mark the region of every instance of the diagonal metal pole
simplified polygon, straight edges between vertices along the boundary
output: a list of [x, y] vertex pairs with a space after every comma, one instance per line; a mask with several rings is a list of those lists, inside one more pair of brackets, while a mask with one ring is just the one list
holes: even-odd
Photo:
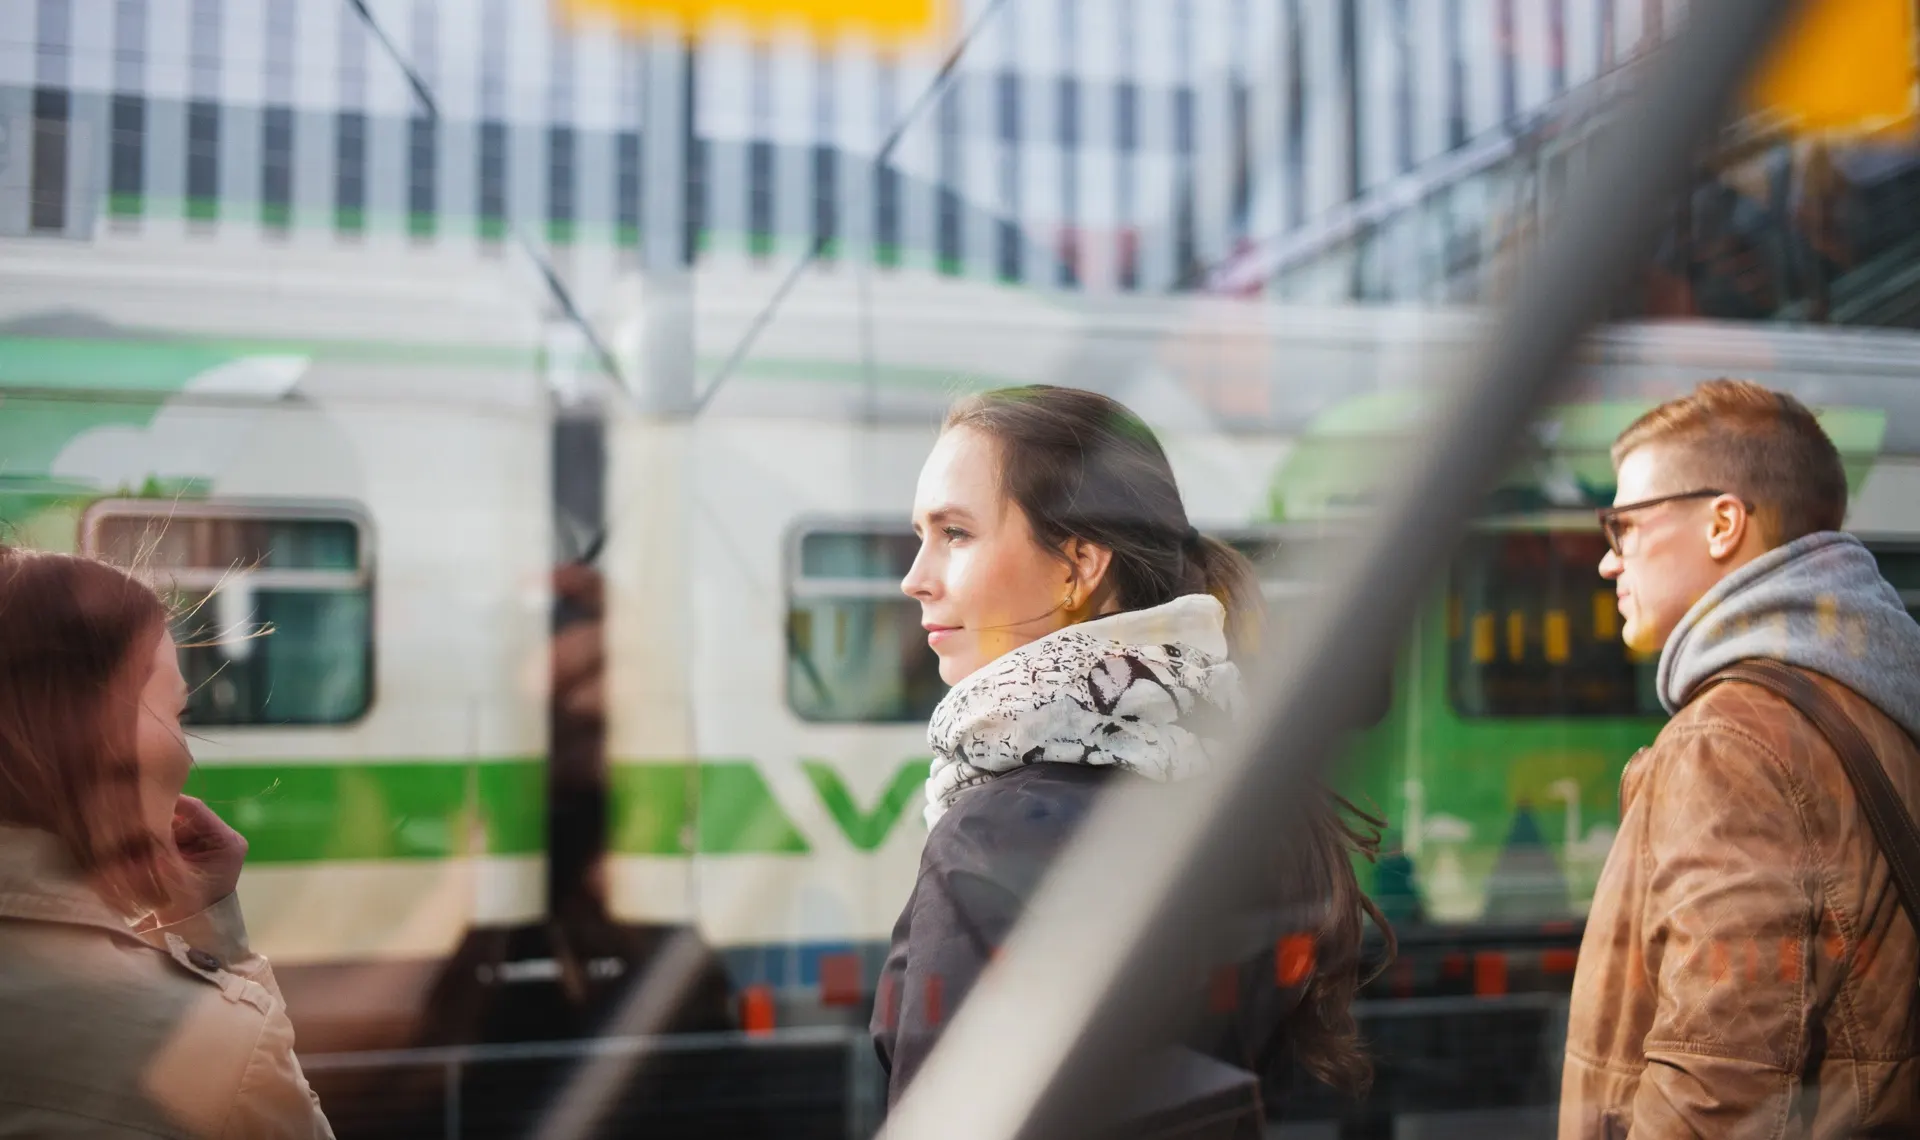
[[1410, 626], [1420, 597], [1571, 359], [1574, 348], [1649, 246], [1663, 205], [1682, 187], [1691, 156], [1712, 137], [1744, 76], [1770, 42], [1796, 0], [1698, 0], [1622, 116], [1597, 142], [1595, 173], [1571, 198], [1480, 354], [1454, 378], [1438, 421], [1411, 448], [1400, 480], [1326, 578], [1327, 602], [1263, 668], [1246, 745], [1211, 778], [1184, 785], [1116, 789], [1047, 877], [1021, 924], [957, 1015], [887, 1126], [889, 1140], [1003, 1140], [1084, 1136], [1104, 1122], [1123, 1086], [1127, 1060], [1169, 1023], [1196, 932], [1207, 929], [1264, 876], [1274, 837], [1298, 825], [1291, 807], [1316, 794], [1330, 755], [1380, 667]]

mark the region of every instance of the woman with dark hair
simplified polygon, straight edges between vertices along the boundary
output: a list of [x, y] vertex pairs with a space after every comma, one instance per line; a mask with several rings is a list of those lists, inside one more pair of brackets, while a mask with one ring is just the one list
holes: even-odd
[[[926, 815], [930, 831], [913, 893], [898, 921], [877, 994], [873, 1030], [894, 1103], [1099, 791], [1118, 780], [1174, 781], [1204, 777], [1227, 746], [1242, 697], [1236, 658], [1255, 650], [1266, 613], [1253, 568], [1242, 554], [1192, 527], [1166, 456], [1149, 428], [1119, 403], [1087, 391], [1035, 385], [965, 398], [952, 409], [918, 482], [912, 522], [921, 547], [901, 588], [917, 602], [949, 692], [931, 716]], [[1349, 1094], [1363, 1091], [1372, 1075], [1349, 1007], [1359, 985], [1363, 918], [1387, 924], [1358, 888], [1350, 856], [1377, 852], [1377, 838], [1347, 826], [1332, 795], [1310, 812], [1311, 828], [1278, 846], [1262, 898], [1250, 902], [1252, 922], [1194, 939], [1210, 976], [1213, 1016], [1198, 1011], [1188, 1043], [1265, 1078], [1293, 1065]]]
[[333, 1134], [293, 1055], [293, 1031], [268, 963], [250, 951], [234, 892], [247, 850], [245, 841], [199, 800], [181, 794], [192, 762], [180, 721], [188, 697], [164, 605], [154, 591], [117, 568], [83, 558], [0, 547], [0, 1011], [0, 1136], [315, 1138]]

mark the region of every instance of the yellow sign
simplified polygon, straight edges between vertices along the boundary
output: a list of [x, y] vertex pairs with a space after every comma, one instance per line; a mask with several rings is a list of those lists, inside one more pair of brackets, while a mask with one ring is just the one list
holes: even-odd
[[731, 24], [757, 36], [791, 29], [824, 38], [858, 34], [880, 44], [929, 39], [944, 28], [947, 0], [570, 0], [575, 12], [608, 16], [631, 26], [680, 29], [693, 35], [719, 24]]
[[1800, 130], [1814, 132], [1872, 133], [1907, 122], [1915, 116], [1916, 49], [1915, 0], [1806, 0], [1781, 41], [1760, 71], [1752, 92], [1759, 109]]

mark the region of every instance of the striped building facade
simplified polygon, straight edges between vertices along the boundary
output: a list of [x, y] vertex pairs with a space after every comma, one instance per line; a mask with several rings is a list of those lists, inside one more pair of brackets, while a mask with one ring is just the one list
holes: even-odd
[[[945, 90], [911, 126], [887, 165], [872, 162], [883, 141], [936, 78], [941, 48], [892, 54], [856, 43], [815, 44], [797, 36], [758, 42], [720, 31], [694, 48], [566, 22], [542, 0], [364, 0], [239, 0], [0, 0], [0, 232], [107, 242], [181, 237], [239, 243], [363, 243], [422, 252], [487, 253], [518, 233], [567, 263], [796, 258], [817, 241], [827, 256], [1053, 288], [1160, 291], [1194, 287], [1237, 251], [1296, 232], [1489, 136], [1511, 131], [1558, 98], [1617, 68], [1671, 26], [1679, 0], [1008, 0], [983, 21]], [[1447, 209], [1469, 215], [1489, 209], [1461, 185]], [[1357, 275], [1346, 271], [1322, 292], [1354, 292]], [[991, 1], [965, 0], [969, 24]]]

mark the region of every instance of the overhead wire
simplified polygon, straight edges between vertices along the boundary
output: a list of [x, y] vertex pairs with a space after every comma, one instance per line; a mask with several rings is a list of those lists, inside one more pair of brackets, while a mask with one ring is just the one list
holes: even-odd
[[[831, 233], [823, 231], [816, 234], [806, 251], [790, 270], [752, 320], [711, 380], [695, 401], [693, 411], [697, 417], [744, 362], [761, 335], [811, 266], [821, 257], [831, 240]], [[988, 23], [1006, 5], [1006, 0], [989, 0], [949, 51], [935, 75], [914, 102], [897, 121], [871, 161], [870, 170], [877, 173], [889, 162], [910, 128], [944, 90], [968, 49]]]
[[[625, 388], [626, 380], [617, 358], [583, 313], [569, 288], [559, 275], [550, 258], [517, 223], [510, 223], [508, 228], [525, 255], [533, 265], [550, 297], [562, 314], [580, 333], [607, 376]], [[438, 101], [426, 81], [372, 13], [365, 0], [345, 0], [373, 36], [383, 51], [400, 70], [419, 104], [427, 121], [437, 124], [441, 118]]]

